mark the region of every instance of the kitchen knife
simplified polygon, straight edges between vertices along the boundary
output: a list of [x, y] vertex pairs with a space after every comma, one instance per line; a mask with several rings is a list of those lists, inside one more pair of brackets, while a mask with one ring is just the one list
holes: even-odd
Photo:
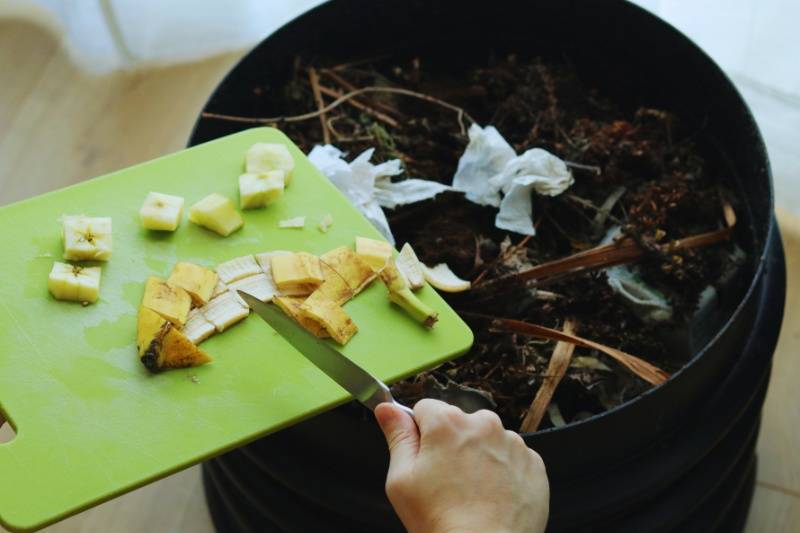
[[378, 404], [385, 402], [392, 403], [413, 417], [413, 410], [395, 401], [387, 385], [373, 376], [339, 352], [301, 327], [276, 307], [266, 304], [239, 289], [238, 293], [255, 313], [259, 316], [295, 348], [299, 352], [359, 401], [373, 411]]

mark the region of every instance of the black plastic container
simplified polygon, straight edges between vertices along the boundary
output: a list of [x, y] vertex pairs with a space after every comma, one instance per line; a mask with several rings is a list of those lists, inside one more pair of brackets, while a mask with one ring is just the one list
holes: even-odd
[[[672, 514], [668, 523], [691, 530], [691, 524], [710, 523], [703, 504], [692, 510], [644, 505], [660, 498], [667, 502], [671, 487], [699, 484], [691, 476], [710, 461], [740, 474], [737, 483], [722, 484], [705, 500], [716, 513], [747, 492], [753, 469], [752, 449], [732, 453], [724, 438], [745, 418], [754, 429], [782, 315], [785, 288], [783, 255], [772, 212], [772, 190], [766, 149], [749, 110], [727, 77], [694, 43], [659, 19], [627, 2], [611, 0], [496, 2], [441, 0], [335, 0], [308, 12], [270, 36], [236, 66], [213, 94], [205, 110], [247, 116], [276, 116], [285, 110], [269, 107], [252, 89], [276, 90], [289, 80], [294, 56], [343, 62], [387, 49], [418, 49], [452, 58], [456, 66], [473, 52], [510, 50], [547, 57], [568, 57], [582, 76], [617, 101], [632, 108], [642, 105], [673, 110], [683, 119], [705, 124], [703, 135], [729, 162], [730, 187], [739, 191], [737, 238], [752, 260], [742, 277], [742, 290], [722, 295], [721, 306], [693, 327], [698, 350], [688, 365], [662, 385], [618, 408], [567, 427], [524, 435], [526, 442], [544, 456], [553, 487], [551, 530], [581, 530], [602, 523], [607, 530], [626, 531], [649, 513]], [[385, 445], [369, 413], [350, 403], [219, 458], [208, 467], [209, 498], [220, 525], [226, 512], [237, 516], [242, 530], [267, 530], [257, 524], [276, 523], [276, 531], [306, 531], [307, 521], [318, 514], [317, 530], [394, 530], [399, 526], [382, 492], [387, 458]], [[240, 124], [200, 119], [189, 143], [196, 144], [245, 128]], [[299, 509], [314, 509], [302, 517], [290, 517]], [[273, 498], [258, 494], [268, 486]], [[253, 496], [245, 509], [242, 494]]]

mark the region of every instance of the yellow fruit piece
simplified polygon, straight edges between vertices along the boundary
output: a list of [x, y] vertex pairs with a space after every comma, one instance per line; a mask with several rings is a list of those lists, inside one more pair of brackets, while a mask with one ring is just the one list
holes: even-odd
[[327, 252], [320, 256], [320, 261], [328, 265], [340, 275], [347, 283], [353, 292], [354, 295], [357, 294], [373, 280], [375, 279], [376, 273], [369, 264], [351, 249], [345, 246], [342, 246]]
[[426, 327], [431, 328], [438, 320], [438, 313], [420, 300], [412, 291], [408, 285], [405, 278], [398, 269], [394, 261], [390, 260], [380, 274], [381, 279], [387, 287], [389, 300], [402, 308], [407, 314]]
[[108, 217], [66, 216], [62, 216], [64, 248], [64, 258], [70, 260], [89, 260], [106, 261], [111, 258], [112, 248], [112, 219]]
[[355, 245], [356, 253], [376, 271], [380, 271], [385, 266], [387, 261], [392, 255], [392, 246], [387, 242], [361, 237], [356, 237]]
[[312, 293], [324, 280], [319, 258], [304, 252], [285, 255], [275, 255], [271, 257], [271, 274], [277, 288], [285, 294], [299, 295]]
[[182, 197], [155, 192], [150, 192], [147, 196], [139, 212], [142, 226], [147, 229], [153, 230], [172, 231], [176, 230], [181, 220], [183, 211], [184, 201]]
[[274, 170], [261, 173], [246, 173], [239, 176], [240, 207], [243, 209], [263, 207], [275, 201], [283, 194], [284, 188], [284, 172], [281, 170]]
[[291, 154], [285, 145], [277, 143], [255, 143], [246, 153], [245, 169], [247, 173], [262, 173], [275, 170], [279, 170], [283, 172], [284, 185], [288, 185], [291, 180], [294, 167], [294, 160]]
[[227, 236], [244, 225], [243, 219], [231, 200], [217, 193], [213, 193], [194, 204], [190, 209], [189, 214], [189, 220], [194, 223], [211, 230], [223, 236]]
[[307, 303], [319, 300], [326, 300], [341, 305], [348, 301], [354, 296], [354, 292], [344, 278], [340, 275], [331, 267], [327, 264], [321, 261], [321, 267], [324, 277], [324, 281], [306, 300]]
[[428, 267], [423, 264], [422, 267], [425, 279], [434, 287], [444, 292], [450, 292], [452, 293], [465, 291], [471, 289], [471, 283], [456, 276], [446, 263], [442, 263], [432, 267]]
[[188, 292], [181, 288], [169, 286], [166, 281], [155, 277], [149, 277], [145, 286], [145, 290], [142, 302], [142, 306], [154, 311], [163, 317], [179, 327], [184, 325], [191, 307], [191, 298]]
[[311, 319], [319, 323], [335, 341], [341, 345], [346, 344], [358, 330], [356, 325], [342, 307], [332, 301], [322, 300], [315, 300], [315, 301], [303, 303], [300, 307], [300, 313], [307, 318]]
[[211, 270], [195, 264], [186, 262], [178, 262], [167, 280], [168, 285], [174, 288], [176, 287], [184, 289], [190, 296], [195, 306], [201, 306], [207, 303], [211, 298], [219, 279], [217, 274]]
[[213, 360], [193, 343], [171, 323], [153, 311], [145, 307], [140, 307], [139, 311], [137, 333], [137, 346], [140, 359], [146, 368], [154, 373], [164, 369], [198, 366]]
[[81, 267], [59, 262], [55, 262], [49, 275], [48, 282], [48, 288], [50, 292], [56, 299], [92, 303], [98, 300], [101, 271], [101, 267]]
[[309, 332], [320, 338], [325, 338], [330, 336], [323, 326], [318, 322], [303, 315], [300, 309], [305, 299], [302, 297], [279, 296], [273, 298], [272, 302], [276, 304], [284, 313], [293, 319]]

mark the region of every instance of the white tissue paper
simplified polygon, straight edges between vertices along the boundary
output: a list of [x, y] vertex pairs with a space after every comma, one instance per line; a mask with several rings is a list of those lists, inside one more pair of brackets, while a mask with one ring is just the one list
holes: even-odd
[[[629, 304], [643, 321], [653, 323], [667, 321], [672, 318], [673, 311], [665, 296], [659, 291], [649, 286], [627, 266], [615, 266], [605, 269], [609, 286]], [[615, 227], [610, 229], [600, 244], [610, 244], [616, 236], [620, 234], [620, 227]]]
[[531, 192], [552, 196], [560, 194], [575, 182], [567, 166], [561, 159], [541, 148], [533, 148], [518, 156], [496, 129], [491, 126], [483, 128], [474, 123], [468, 132], [470, 141], [460, 160], [453, 181], [453, 188], [465, 192], [467, 199], [481, 205], [489, 205], [500, 208], [494, 224], [499, 228], [527, 235], [536, 235], [532, 219]]
[[317, 146], [313, 148], [308, 157], [312, 164], [324, 174], [348, 199], [383, 235], [390, 243], [396, 244], [382, 207], [393, 209], [398, 206], [429, 199], [452, 187], [435, 182], [418, 179], [407, 179], [393, 184], [390, 178], [403, 172], [400, 160], [395, 159], [376, 165], [369, 162], [375, 149], [366, 150], [349, 163], [342, 158], [344, 153], [333, 145]]

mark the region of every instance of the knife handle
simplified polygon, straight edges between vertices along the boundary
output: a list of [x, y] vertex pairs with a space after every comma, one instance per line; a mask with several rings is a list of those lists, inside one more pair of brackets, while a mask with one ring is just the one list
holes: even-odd
[[406, 413], [414, 419], [414, 413], [412, 409], [400, 403], [393, 399], [392, 400], [392, 404], [400, 409]]

